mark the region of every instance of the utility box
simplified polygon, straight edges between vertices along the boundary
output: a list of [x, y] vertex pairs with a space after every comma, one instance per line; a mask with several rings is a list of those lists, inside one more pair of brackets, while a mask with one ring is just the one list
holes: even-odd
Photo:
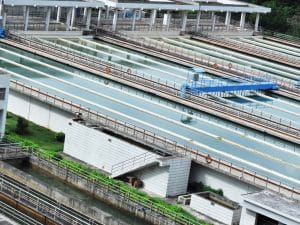
[[191, 195], [191, 199], [190, 208], [215, 220], [227, 225], [238, 225], [240, 221], [241, 213], [241, 207], [239, 204], [228, 199], [211, 192], [203, 192], [199, 193], [196, 193]]

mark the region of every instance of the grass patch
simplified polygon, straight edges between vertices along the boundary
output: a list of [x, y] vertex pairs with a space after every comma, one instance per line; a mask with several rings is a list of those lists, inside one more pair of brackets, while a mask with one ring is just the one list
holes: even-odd
[[152, 197], [141, 191], [124, 183], [124, 182], [113, 179], [103, 174], [98, 171], [80, 163], [62, 157], [59, 152], [63, 150], [63, 143], [57, 140], [57, 133], [30, 122], [26, 134], [20, 135], [15, 132], [18, 117], [12, 113], [8, 113], [7, 117], [5, 137], [8, 141], [19, 143], [23, 148], [29, 148], [37, 153], [42, 158], [55, 162], [60, 166], [68, 169], [80, 175], [93, 180], [99, 184], [113, 191], [126, 195], [129, 199], [145, 206], [157, 210], [167, 217], [178, 221], [183, 220], [190, 222], [187, 224], [204, 225], [210, 225], [204, 221], [199, 220], [176, 204], [170, 204], [161, 199], [156, 197]]
[[16, 126], [18, 117], [12, 113], [8, 113], [6, 123], [5, 136], [12, 141], [21, 142], [31, 144], [33, 145], [33, 147], [42, 149], [48, 152], [52, 152], [56, 153], [62, 151], [63, 149], [63, 143], [56, 140], [55, 132], [52, 131], [48, 129], [37, 125], [31, 122], [29, 122], [28, 126], [27, 133], [23, 135], [20, 135], [16, 133]]

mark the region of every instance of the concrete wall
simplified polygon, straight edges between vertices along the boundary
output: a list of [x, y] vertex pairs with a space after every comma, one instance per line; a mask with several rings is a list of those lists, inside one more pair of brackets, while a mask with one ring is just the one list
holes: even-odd
[[190, 171], [191, 160], [187, 158], [177, 157], [166, 158], [160, 159], [161, 161], [159, 166], [153, 166], [136, 172], [133, 174], [143, 181], [145, 189], [162, 197], [182, 195], [180, 194], [186, 194], [187, 191], [188, 179]]
[[198, 212], [208, 216], [214, 219], [227, 225], [231, 225], [233, 221], [233, 219], [234, 211], [230, 209], [219, 204], [215, 203], [198, 195], [192, 194], [190, 207]]
[[66, 130], [67, 121], [73, 117], [71, 113], [58, 109], [47, 104], [26, 96], [14, 91], [10, 90], [8, 104], [8, 111], [9, 111], [15, 114], [23, 117], [39, 125], [50, 129], [57, 132], [65, 132]]
[[150, 192], [160, 196], [162, 197], [166, 197], [167, 193], [168, 183], [169, 172], [169, 168], [168, 166], [164, 167], [152, 166], [153, 167], [146, 168], [142, 170], [138, 171], [132, 174], [142, 180], [144, 185], [144, 189]]
[[244, 207], [243, 206], [242, 211], [240, 223], [240, 225], [255, 225], [256, 223], [256, 213], [247, 209]]
[[1, 140], [4, 135], [5, 129], [6, 117], [7, 105], [9, 93], [9, 84], [10, 76], [1, 74], [0, 77], [0, 88], [5, 88], [5, 89], [4, 99], [2, 101], [0, 98], [0, 138]]
[[190, 182], [201, 182], [212, 187], [213, 188], [218, 189], [222, 189], [224, 193], [224, 196], [233, 201], [240, 203], [242, 202], [242, 198], [241, 196], [242, 194], [251, 193], [255, 192], [260, 190], [260, 189], [252, 185], [231, 177], [225, 175], [221, 173], [206, 167], [193, 163], [192, 166], [190, 178]]
[[94, 129], [86, 126], [77, 122], [69, 120], [66, 131], [65, 143], [64, 148], [64, 153], [81, 160], [87, 163], [103, 170], [111, 174], [111, 169], [113, 165], [120, 163], [133, 158], [147, 152], [146, 150], [140, 147], [125, 141], [113, 136]]
[[191, 166], [191, 161], [189, 158], [177, 157], [176, 158], [172, 158], [164, 162], [170, 165], [169, 172], [169, 178], [168, 183], [167, 196], [176, 196], [181, 194], [185, 194], [187, 191], [187, 189], [189, 177]]

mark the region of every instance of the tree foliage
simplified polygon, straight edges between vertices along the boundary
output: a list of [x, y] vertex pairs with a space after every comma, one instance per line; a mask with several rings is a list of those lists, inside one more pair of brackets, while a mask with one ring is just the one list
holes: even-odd
[[18, 117], [18, 118], [15, 131], [16, 131], [17, 134], [23, 135], [27, 133], [28, 132], [27, 127], [28, 129], [28, 122], [25, 118], [21, 117]]
[[[272, 9], [271, 13], [266, 14], [262, 15], [261, 24], [265, 29], [275, 31], [292, 35], [300, 37], [300, 0], [248, 0], [248, 2], [268, 7]], [[254, 23], [254, 14], [251, 18]]]

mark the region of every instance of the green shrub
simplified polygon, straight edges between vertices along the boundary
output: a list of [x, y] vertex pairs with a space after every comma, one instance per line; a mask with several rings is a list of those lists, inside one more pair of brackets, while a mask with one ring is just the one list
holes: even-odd
[[59, 132], [55, 134], [55, 139], [59, 142], [64, 142], [65, 138], [65, 134], [63, 132]]
[[15, 131], [16, 131], [17, 134], [24, 135], [28, 133], [28, 122], [25, 118], [21, 117], [18, 117]]

